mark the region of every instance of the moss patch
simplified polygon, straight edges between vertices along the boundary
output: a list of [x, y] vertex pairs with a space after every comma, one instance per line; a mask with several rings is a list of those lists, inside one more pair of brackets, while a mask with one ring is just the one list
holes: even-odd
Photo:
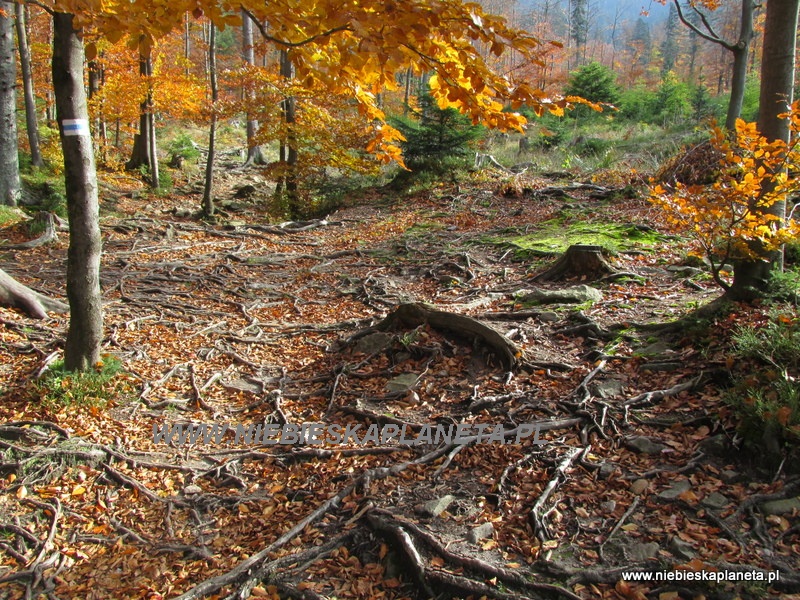
[[552, 256], [564, 253], [568, 247], [575, 244], [594, 245], [601, 246], [612, 254], [633, 250], [646, 251], [664, 241], [664, 236], [651, 229], [631, 224], [587, 223], [582, 222], [567, 224], [559, 221], [542, 222], [535, 231], [520, 235], [516, 233], [493, 237], [486, 241], [490, 243], [513, 248], [519, 258], [534, 256]]

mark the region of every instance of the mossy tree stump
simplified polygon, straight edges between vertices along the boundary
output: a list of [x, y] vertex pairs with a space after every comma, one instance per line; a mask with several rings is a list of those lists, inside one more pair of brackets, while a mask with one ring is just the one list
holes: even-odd
[[583, 281], [590, 280], [595, 280], [608, 275], [614, 274], [616, 271], [603, 256], [603, 247], [598, 245], [572, 245], [567, 250], [550, 268], [535, 277], [534, 281], [557, 281], [567, 278], [575, 278]]

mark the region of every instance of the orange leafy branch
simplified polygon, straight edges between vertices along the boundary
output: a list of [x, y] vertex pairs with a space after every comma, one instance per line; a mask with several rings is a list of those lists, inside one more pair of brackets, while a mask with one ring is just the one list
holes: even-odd
[[666, 212], [668, 221], [677, 231], [687, 233], [710, 262], [715, 281], [726, 291], [731, 286], [721, 277], [720, 272], [727, 261], [741, 259], [757, 259], [796, 238], [800, 232], [795, 221], [782, 217], [782, 211], [773, 210], [800, 188], [800, 183], [788, 174], [800, 168], [800, 155], [797, 138], [800, 131], [800, 104], [796, 103], [781, 117], [789, 120], [793, 141], [788, 144], [780, 140], [768, 140], [760, 134], [755, 124], [738, 119], [734, 136], [717, 126], [712, 127], [711, 145], [721, 154], [719, 176], [712, 185], [687, 185], [677, 183], [669, 188], [659, 185], [651, 187], [651, 201]]

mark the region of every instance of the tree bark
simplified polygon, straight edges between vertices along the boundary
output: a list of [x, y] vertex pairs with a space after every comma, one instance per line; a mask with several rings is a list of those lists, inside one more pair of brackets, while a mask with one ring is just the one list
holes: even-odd
[[215, 209], [213, 197], [213, 173], [215, 157], [215, 150], [216, 128], [217, 123], [216, 106], [218, 95], [216, 60], [216, 28], [213, 22], [210, 26], [210, 36], [208, 58], [211, 93], [211, 119], [209, 129], [209, 143], [205, 177], [204, 191], [202, 204], [204, 216], [211, 217], [214, 215]]
[[[763, 45], [758, 127], [763, 136], [770, 140], [789, 141], [789, 122], [785, 119], [780, 119], [778, 115], [786, 112], [793, 99], [797, 29], [800, 0], [770, 0], [767, 5]], [[759, 248], [752, 248], [757, 254], [755, 259], [737, 261], [734, 267], [734, 282], [726, 295], [738, 300], [752, 300], [763, 295], [774, 268], [780, 265], [782, 252], [766, 252]], [[785, 215], [785, 200], [775, 203], [764, 210], [783, 219]], [[761, 194], [770, 193], [771, 187], [764, 186]], [[754, 210], [759, 210], [754, 198]]]
[[[289, 216], [292, 220], [300, 217], [300, 205], [298, 192], [297, 171], [298, 156], [294, 126], [296, 119], [296, 99], [291, 96], [287, 96], [282, 103], [282, 112], [286, 131], [285, 138], [281, 141], [280, 154], [280, 161], [284, 169], [282, 180], [283, 186], [279, 185], [276, 191], [285, 188]], [[287, 50], [281, 50], [280, 59], [280, 74], [287, 82], [294, 78], [294, 66]]]
[[732, 132], [735, 128], [736, 120], [740, 117], [744, 99], [745, 92], [750, 44], [754, 36], [754, 19], [755, 3], [750, 0], [742, 0], [740, 27], [739, 39], [732, 50], [733, 58], [733, 63], [731, 87], [731, 95], [726, 116], [726, 128]]
[[[255, 137], [258, 130], [258, 121], [254, 119], [248, 113], [246, 125], [247, 147], [247, 154], [246, 165], [255, 164], [264, 164], [265, 162], [261, 148], [255, 141]], [[255, 67], [255, 56], [253, 34], [253, 23], [248, 14], [243, 9], [242, 14], [242, 58], [245, 64], [251, 67]], [[253, 93], [244, 89], [245, 100], [252, 101]]]
[[[159, 184], [159, 168], [156, 149], [156, 143], [155, 120], [151, 84], [148, 80], [148, 92], [140, 107], [140, 116], [139, 133], [134, 136], [134, 146], [130, 160], [126, 164], [126, 169], [134, 170], [146, 165], [148, 171], [148, 183], [154, 190]], [[140, 75], [149, 79], [152, 75], [152, 61], [149, 49], [147, 54], [140, 52]]]
[[24, 97], [27, 133], [30, 149], [32, 167], [42, 167], [44, 162], [41, 154], [37, 119], [31, 60], [26, 23], [26, 6], [20, 3], [15, 5], [16, 23]]
[[103, 321], [99, 275], [101, 250], [97, 177], [91, 137], [88, 126], [88, 113], [84, 82], [84, 45], [73, 25], [73, 15], [56, 12], [53, 17], [54, 29], [52, 68], [57, 113], [63, 152], [70, 239], [67, 264], [67, 294], [71, 314], [65, 349], [65, 369], [70, 370], [88, 370], [99, 361], [103, 330]]
[[17, 206], [21, 189], [19, 173], [17, 130], [16, 117], [16, 62], [14, 38], [14, 28], [11, 15], [4, 11], [0, 16], [0, 204], [11, 206]]

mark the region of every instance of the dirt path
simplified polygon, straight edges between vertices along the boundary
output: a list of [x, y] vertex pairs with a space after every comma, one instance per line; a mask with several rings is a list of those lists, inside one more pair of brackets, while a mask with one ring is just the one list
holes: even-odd
[[[664, 321], [716, 296], [712, 283], [666, 270], [682, 251], [675, 243], [614, 256], [614, 266], [637, 277], [598, 284], [603, 300], [583, 305], [522, 306], [518, 293], [536, 287], [558, 289], [588, 282], [570, 281], [538, 286], [532, 280], [553, 258], [520, 259], [512, 248], [494, 242], [512, 232], [525, 234], [571, 210], [571, 219], [657, 227], [651, 207], [639, 199], [596, 200], [587, 189], [571, 191], [568, 198], [538, 192], [554, 183], [530, 180], [524, 197], [496, 196], [493, 181], [434, 190], [389, 206], [384, 199], [340, 210], [323, 221], [265, 227], [251, 215], [214, 228], [171, 212], [192, 199], [147, 199], [115, 199], [115, 216], [103, 220], [107, 350], [124, 361], [123, 393], [106, 407], [42, 404], [30, 380], [62, 342], [67, 321], [58, 317], [39, 324], [0, 307], [3, 474], [6, 494], [0, 502], [3, 595], [14, 598], [51, 591], [58, 598], [260, 597], [331, 598], [493, 597], [498, 598], [598, 598], [689, 597], [687, 589], [722, 598], [768, 590], [767, 584], [630, 584], [620, 581], [624, 569], [654, 572], [675, 567], [780, 571], [783, 594], [799, 590], [797, 518], [790, 512], [769, 513], [763, 503], [797, 495], [797, 484], [758, 479], [734, 460], [732, 426], [720, 401], [718, 384], [727, 374], [724, 322], [699, 346], [694, 338], [660, 341], [612, 329], [614, 323]], [[266, 445], [227, 435], [221, 443], [154, 443], [153, 433], [166, 424], [252, 425], [324, 425], [398, 427], [423, 442], [412, 446], [381, 438], [374, 443]], [[520, 350], [513, 369], [472, 336], [422, 322], [378, 332], [369, 329], [403, 303], [424, 302], [495, 328]], [[2, 256], [4, 269], [33, 288], [60, 295], [66, 241]], [[424, 439], [425, 426], [504, 427], [510, 442], [470, 439], [458, 444]], [[517, 440], [520, 424], [535, 424], [538, 434]]]

